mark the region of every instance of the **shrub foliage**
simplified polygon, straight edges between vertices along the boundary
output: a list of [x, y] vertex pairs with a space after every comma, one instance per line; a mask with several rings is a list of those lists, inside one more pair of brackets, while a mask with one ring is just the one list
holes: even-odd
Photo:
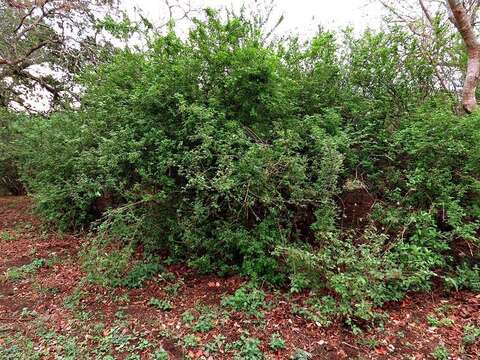
[[[23, 181], [36, 200], [37, 210], [52, 224], [64, 230], [78, 230], [94, 224], [102, 246], [108, 248], [105, 239], [124, 245], [130, 254], [139, 243], [148, 254], [167, 251], [172, 259], [183, 259], [202, 272], [216, 271], [222, 274], [237, 272], [275, 284], [290, 284], [296, 292], [308, 287], [322, 292], [326, 311], [367, 319], [373, 317], [372, 307], [401, 298], [406, 291], [429, 289], [433, 278], [458, 279], [454, 269], [462, 269], [461, 287], [477, 281], [479, 268], [469, 266], [478, 259], [480, 168], [480, 115], [461, 116], [453, 114], [449, 96], [440, 92], [433, 79], [434, 70], [422, 56], [415, 40], [396, 28], [386, 33], [367, 32], [359, 38], [346, 31], [342, 45], [335, 34], [323, 31], [305, 44], [294, 38], [267, 42], [261, 28], [242, 16], [225, 19], [208, 9], [205, 21], [197, 20], [185, 40], [173, 31], [150, 39], [147, 50], [122, 49], [109, 63], [83, 73], [82, 79], [86, 92], [79, 110], [21, 122], [20, 136], [14, 143]], [[376, 201], [364, 212], [362, 226], [349, 227], [341, 220], [349, 210], [341, 200], [348, 194], [366, 194]]]

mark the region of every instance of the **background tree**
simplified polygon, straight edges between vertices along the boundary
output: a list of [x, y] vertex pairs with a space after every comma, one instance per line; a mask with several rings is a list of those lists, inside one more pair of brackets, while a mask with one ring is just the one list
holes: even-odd
[[110, 41], [103, 35], [99, 21], [106, 16], [118, 15], [117, 8], [111, 0], [42, 0], [28, 1], [0, 0], [0, 79], [0, 106], [35, 112], [54, 109], [77, 100], [79, 91], [74, 79], [81, 69], [90, 64], [98, 64], [101, 57], [111, 52], [113, 47]]
[[[449, 18], [458, 30], [465, 44], [468, 58], [467, 67], [463, 89], [462, 102], [463, 108], [467, 113], [471, 113], [477, 106], [476, 91], [480, 74], [480, 45], [474, 29], [476, 16], [480, 3], [478, 0], [470, 1], [448, 0]], [[465, 6], [465, 3], [469, 4], [469, 7]]]
[[81, 90], [75, 78], [84, 69], [89, 66], [97, 66], [104, 60], [110, 58], [115, 50], [126, 46], [141, 47], [146, 44], [147, 35], [158, 34], [175, 23], [186, 21], [191, 23], [191, 15], [199, 11], [190, 1], [180, 0], [164, 0], [161, 19], [148, 20], [138, 9], [130, 7], [128, 3], [116, 0], [0, 0], [0, 98], [0, 106], [31, 112], [49, 112], [79, 102]]
[[406, 27], [415, 38], [421, 46], [421, 56], [428, 60], [434, 68], [438, 86], [442, 88], [446, 93], [451, 93], [458, 97], [464, 112], [471, 113], [476, 107], [476, 91], [480, 66], [479, 62], [480, 54], [479, 46], [476, 34], [478, 12], [480, 5], [480, 1], [476, 0], [461, 1], [457, 0], [417, 0], [407, 1], [379, 0], [388, 11], [389, 22], [386, 22], [387, 26], [397, 26]]

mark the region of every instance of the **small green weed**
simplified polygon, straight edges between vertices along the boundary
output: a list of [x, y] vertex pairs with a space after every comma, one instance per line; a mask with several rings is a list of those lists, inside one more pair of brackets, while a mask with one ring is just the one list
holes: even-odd
[[183, 344], [185, 348], [194, 348], [198, 346], [199, 344], [199, 338], [196, 336], [192, 334], [187, 334], [183, 339]]
[[454, 308], [454, 306], [450, 304], [446, 303], [442, 305], [435, 309], [435, 312], [439, 314], [446, 314]]
[[126, 293], [121, 295], [115, 296], [114, 301], [120, 304], [128, 304], [130, 302], [130, 298], [128, 294]]
[[203, 332], [201, 333], [207, 332], [214, 328], [215, 326], [212, 320], [212, 315], [201, 315], [196, 323], [193, 327], [193, 331], [198, 332]]
[[464, 333], [463, 338], [463, 343], [466, 345], [470, 345], [475, 343], [480, 337], [480, 327], [479, 327], [472, 325], [466, 325], [463, 330]]
[[435, 327], [448, 327], [453, 325], [454, 323], [455, 322], [451, 319], [446, 317], [444, 318], [440, 318], [440, 319], [435, 316], [431, 315], [430, 314], [427, 318], [427, 321], [430, 326]]
[[42, 259], [34, 259], [31, 263], [18, 267], [13, 267], [7, 270], [6, 275], [7, 280], [16, 281], [26, 277], [27, 276], [35, 273], [41, 268], [47, 264], [47, 260], [40, 258]]
[[105, 334], [105, 331], [97, 337], [94, 338], [98, 344], [94, 351], [98, 358], [108, 358], [108, 356], [112, 354], [113, 351], [122, 352], [127, 352], [134, 353], [136, 349], [136, 343], [138, 342], [139, 338], [136, 333], [124, 332], [122, 327], [116, 326], [108, 330]]
[[184, 284], [183, 280], [181, 279], [178, 280], [178, 281], [173, 284], [169, 285], [165, 287], [165, 291], [171, 296], [176, 296]]
[[299, 349], [297, 348], [291, 358], [291, 360], [309, 360], [313, 358], [313, 355], [310, 353], [302, 349]]
[[308, 305], [304, 306], [299, 306], [295, 304], [292, 304], [291, 309], [292, 314], [297, 315], [307, 320], [315, 322], [319, 326], [326, 326], [330, 325], [332, 321], [329, 318], [330, 313], [322, 310], [324, 310], [323, 308], [319, 308], [316, 304], [309, 306]]
[[80, 311], [76, 313], [76, 318], [82, 321], [87, 321], [91, 319], [92, 318], [92, 314], [89, 311], [83, 310]]
[[16, 281], [22, 279], [24, 275], [19, 267], [12, 267], [6, 271], [5, 276], [6, 279], [12, 281]]
[[260, 350], [259, 346], [262, 342], [258, 339], [249, 337], [242, 335], [241, 339], [234, 343], [234, 347], [239, 351], [235, 355], [234, 360], [259, 360], [264, 359], [264, 353]]
[[204, 346], [204, 350], [209, 354], [216, 353], [220, 350], [225, 343], [226, 337], [220, 334], [216, 336], [215, 337], [215, 338]]
[[252, 286], [245, 286], [240, 288], [232, 295], [227, 297], [222, 300], [221, 304], [226, 307], [231, 308], [236, 311], [242, 311], [252, 315], [261, 315], [259, 309], [264, 308], [265, 306], [265, 294], [263, 291], [256, 288]]
[[163, 299], [151, 298], [149, 302], [148, 303], [149, 305], [154, 307], [160, 310], [165, 311], [169, 311], [173, 309], [173, 305], [170, 301]]
[[85, 292], [83, 290], [82, 291], [80, 286], [79, 286], [75, 288], [75, 289], [71, 294], [65, 297], [64, 301], [64, 305], [67, 309], [72, 311], [76, 309], [78, 306], [83, 296], [85, 296]]
[[38, 313], [37, 312], [26, 307], [23, 307], [20, 313], [20, 317], [22, 318], [37, 317], [38, 315]]
[[273, 334], [272, 334], [269, 345], [271, 350], [275, 351], [283, 349], [285, 349], [286, 345], [286, 344], [283, 338], [277, 333]]
[[150, 279], [160, 273], [164, 271], [163, 265], [162, 267], [158, 262], [146, 263], [140, 262], [142, 263], [137, 263], [134, 267], [124, 278], [119, 281], [118, 285], [127, 287], [128, 288], [138, 288], [142, 286], [145, 281]]
[[127, 313], [126, 315], [125, 311], [120, 310], [115, 313], [115, 318], [119, 320], [125, 320], [127, 316]]
[[365, 346], [372, 350], [378, 347], [379, 343], [378, 340], [377, 340], [373, 338], [363, 338], [357, 340], [357, 343], [362, 346]]
[[152, 360], [169, 360], [169, 356], [167, 352], [162, 348], [158, 350], [153, 354]]
[[35, 259], [30, 263], [22, 266], [21, 268], [22, 272], [27, 273], [34, 273], [47, 264], [47, 262], [45, 259], [41, 258], [39, 259]]
[[434, 359], [439, 360], [448, 360], [450, 355], [448, 349], [444, 346], [439, 344], [431, 354]]
[[39, 360], [42, 358], [43, 354], [38, 351], [34, 350], [34, 345], [32, 341], [21, 336], [21, 337], [14, 340], [10, 338], [6, 338], [2, 340], [4, 340], [0, 345], [0, 359], [5, 360]]
[[192, 312], [188, 310], [189, 311], [185, 311], [182, 315], [182, 320], [183, 322], [188, 324], [192, 323], [195, 319], [195, 317]]
[[57, 287], [50, 287], [38, 282], [34, 282], [33, 284], [33, 288], [34, 288], [36, 292], [43, 294], [56, 294], [60, 293], [61, 289]]
[[16, 240], [16, 237], [10, 234], [9, 232], [5, 231], [0, 231], [0, 239], [8, 242]]

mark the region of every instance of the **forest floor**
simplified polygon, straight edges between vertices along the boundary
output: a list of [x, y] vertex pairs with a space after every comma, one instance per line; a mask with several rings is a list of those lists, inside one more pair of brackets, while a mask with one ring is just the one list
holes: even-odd
[[261, 295], [250, 293], [236, 294], [245, 311], [235, 311], [221, 302], [232, 294], [247, 281], [239, 277], [222, 278], [209, 275], [200, 275], [184, 266], [166, 266], [167, 271], [148, 281], [140, 289], [106, 288], [86, 282], [78, 257], [85, 239], [79, 236], [57, 234], [46, 230], [31, 212], [31, 201], [24, 197], [2, 197], [0, 201], [0, 359], [286, 359], [480, 359], [480, 295], [464, 292], [445, 293], [441, 288], [427, 294], [409, 294], [403, 302], [389, 304], [382, 309], [387, 319], [381, 324], [355, 335], [339, 321], [325, 326], [308, 319], [307, 294], [292, 294], [264, 289]]

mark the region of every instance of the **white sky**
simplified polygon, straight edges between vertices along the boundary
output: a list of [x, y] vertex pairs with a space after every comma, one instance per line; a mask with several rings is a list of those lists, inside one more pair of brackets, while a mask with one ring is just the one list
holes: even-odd
[[[372, 0], [276, 0], [276, 16], [283, 14], [285, 18], [280, 28], [280, 32], [294, 32], [307, 36], [315, 33], [318, 25], [331, 30], [353, 26], [358, 32], [368, 27], [376, 28], [379, 26], [382, 10], [378, 3]], [[137, 7], [154, 23], [165, 17], [165, 9], [163, 0], [124, 0], [124, 4], [130, 8]], [[198, 8], [207, 7], [219, 8], [223, 7], [232, 8], [230, 7], [239, 8], [243, 3], [252, 4], [255, 0], [190, 0]]]

